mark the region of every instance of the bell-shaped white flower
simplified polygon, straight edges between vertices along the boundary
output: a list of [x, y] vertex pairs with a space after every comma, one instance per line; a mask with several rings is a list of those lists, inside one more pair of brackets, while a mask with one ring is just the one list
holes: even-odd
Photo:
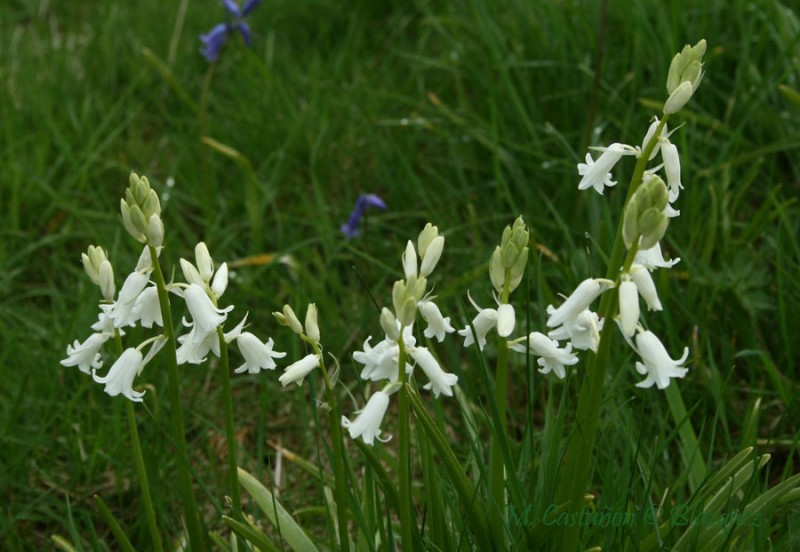
[[666, 140], [661, 149], [667, 181], [669, 202], [672, 203], [677, 200], [681, 189], [683, 189], [681, 182], [681, 171], [679, 154], [676, 146], [667, 140]]
[[626, 337], [632, 337], [635, 333], [639, 318], [640, 313], [639, 304], [639, 300], [636, 283], [625, 273], [619, 287], [618, 293], [619, 305], [619, 315], [620, 329]]
[[656, 288], [649, 270], [642, 265], [632, 264], [629, 274], [635, 284], [639, 294], [645, 301], [650, 311], [661, 311], [662, 307], [658, 295]]
[[133, 271], [126, 279], [115, 302], [109, 305], [101, 305], [101, 307], [113, 321], [115, 328], [120, 328], [125, 326], [134, 325], [138, 319], [137, 314], [134, 310], [135, 305], [138, 298], [147, 285], [149, 278], [148, 273], [145, 272]]
[[483, 350], [486, 344], [487, 333], [497, 326], [498, 318], [498, 311], [490, 308], [482, 308], [476, 304], [468, 293], [468, 298], [471, 303], [478, 313], [472, 322], [472, 326], [475, 330], [474, 335], [471, 326], [466, 326], [465, 328], [458, 331], [458, 334], [465, 338], [464, 347], [468, 347], [475, 343], [476, 338], [480, 350]]
[[[182, 324], [192, 328], [189, 333], [178, 337], [177, 340], [180, 345], [176, 351], [177, 361], [178, 365], [187, 363], [192, 364], [202, 364], [207, 358], [209, 352], [213, 352], [218, 358], [220, 354], [219, 338], [216, 327], [208, 331], [204, 331], [196, 325], [193, 325], [184, 319]], [[224, 334], [225, 342], [229, 343], [238, 337], [241, 333], [246, 321], [247, 315], [241, 321], [233, 330]]]
[[436, 337], [439, 342], [443, 342], [447, 333], [451, 333], [455, 331], [450, 322], [450, 317], [444, 317], [435, 303], [430, 300], [423, 300], [418, 302], [417, 307], [423, 318], [428, 325], [424, 332], [425, 337], [430, 338]]
[[605, 187], [612, 187], [616, 185], [616, 181], [612, 181], [611, 171], [622, 156], [629, 155], [635, 155], [638, 150], [628, 145], [618, 143], [614, 143], [604, 148], [592, 148], [603, 152], [596, 161], [592, 159], [591, 153], [586, 153], [586, 163], [578, 163], [578, 171], [582, 178], [578, 186], [579, 190], [583, 190], [593, 187], [598, 193], [602, 195]]
[[264, 343], [250, 332], [243, 332], [236, 340], [240, 351], [245, 361], [242, 365], [235, 369], [235, 373], [241, 373], [246, 371], [251, 374], [258, 374], [262, 368], [272, 370], [276, 368], [276, 364], [272, 358], [282, 358], [286, 356], [286, 352], [281, 352], [273, 351], [274, 341], [270, 337], [266, 343]]
[[[374, 381], [388, 380], [392, 382], [398, 380], [399, 347], [398, 342], [387, 337], [374, 347], [370, 347], [371, 336], [365, 340], [362, 351], [358, 351], [353, 354], [353, 359], [357, 362], [364, 365], [360, 377], [365, 380]], [[409, 326], [403, 329], [403, 341], [406, 347], [412, 347], [416, 344], [413, 335], [413, 328]], [[411, 373], [413, 367], [407, 362], [405, 368], [407, 373]]]
[[664, 259], [661, 248], [660, 243], [657, 242], [654, 246], [648, 249], [637, 251], [634, 261], [635, 264], [641, 265], [651, 271], [657, 268], [670, 268], [679, 262], [681, 258], [678, 258], [668, 261]]
[[595, 312], [585, 309], [576, 316], [568, 320], [562, 325], [553, 330], [548, 332], [549, 337], [558, 341], [565, 340], [569, 340], [574, 348], [580, 350], [591, 350], [596, 352], [599, 344], [600, 332], [603, 326], [603, 322]]
[[524, 353], [529, 350], [533, 355], [540, 357], [536, 362], [540, 367], [539, 372], [543, 374], [554, 372], [560, 379], [564, 379], [566, 375], [565, 370], [565, 366], [577, 364], [579, 358], [572, 352], [572, 346], [568, 343], [564, 348], [560, 348], [558, 341], [550, 338], [539, 332], [532, 332], [527, 339], [527, 349], [525, 344], [526, 339], [522, 338], [515, 343], [511, 345], [511, 349], [517, 352]]
[[431, 390], [436, 398], [441, 394], [449, 397], [452, 396], [452, 387], [455, 386], [458, 380], [458, 376], [444, 371], [430, 351], [424, 347], [410, 347], [408, 350], [410, 355], [425, 374], [429, 381], [424, 387], [424, 389]]
[[190, 284], [184, 291], [184, 297], [189, 311], [191, 315], [194, 326], [198, 327], [199, 333], [205, 334], [216, 328], [224, 323], [228, 313], [233, 309], [232, 305], [222, 309], [215, 307], [211, 300], [201, 286], [196, 284]]
[[659, 389], [664, 389], [669, 386], [671, 378], [683, 378], [689, 370], [680, 366], [688, 359], [689, 349], [685, 347], [682, 357], [676, 361], [672, 359], [661, 342], [656, 335], [649, 331], [641, 331], [636, 337], [636, 349], [643, 362], [636, 362], [636, 370], [642, 375], [647, 376], [644, 380], [636, 384], [637, 387], [646, 388], [656, 384]]
[[320, 357], [315, 354], [310, 354], [286, 367], [283, 374], [279, 378], [280, 383], [284, 386], [295, 382], [301, 385], [305, 377], [319, 365]]
[[165, 339], [158, 339], [151, 347], [145, 358], [138, 348], [129, 348], [124, 351], [110, 369], [106, 375], [102, 377], [93, 372], [93, 379], [98, 383], [105, 384], [104, 391], [111, 396], [123, 395], [133, 402], [142, 402], [142, 396], [146, 393], [133, 390], [133, 379], [140, 374], [143, 368], [164, 345]]
[[352, 422], [343, 415], [341, 419], [341, 425], [348, 430], [352, 439], [362, 438], [365, 444], [369, 445], [373, 445], [375, 437], [384, 443], [390, 439], [382, 440], [380, 437], [381, 431], [380, 427], [385, 416], [389, 403], [389, 396], [383, 391], [377, 391], [370, 398], [364, 408]]
[[507, 337], [513, 333], [516, 320], [514, 308], [511, 304], [500, 304], [497, 310], [497, 329], [499, 337]]
[[108, 333], [94, 333], [82, 343], [77, 340], [74, 341], [73, 345], [68, 345], [66, 351], [68, 357], [60, 361], [60, 364], [66, 367], [77, 366], [84, 374], [90, 374], [91, 370], [101, 368], [103, 364], [99, 351], [112, 334]]
[[608, 289], [612, 283], [606, 279], [589, 279], [583, 280], [562, 305], [557, 308], [550, 305], [546, 308], [549, 315], [547, 322], [547, 328], [555, 328], [562, 325], [568, 325], [572, 323], [578, 315], [588, 308], [591, 303], [603, 292]]
[[136, 312], [136, 316], [143, 327], [148, 328], [152, 328], [154, 324], [163, 327], [162, 315], [156, 286], [149, 286], [140, 294], [136, 301], [134, 308]]

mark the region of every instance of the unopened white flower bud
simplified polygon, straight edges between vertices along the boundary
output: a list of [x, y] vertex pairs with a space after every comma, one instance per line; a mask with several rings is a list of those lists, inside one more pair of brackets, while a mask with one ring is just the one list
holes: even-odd
[[420, 276], [425, 277], [429, 275], [433, 271], [441, 257], [445, 240], [444, 236], [436, 236], [430, 243], [426, 249], [425, 253], [420, 253], [422, 256], [422, 260], [420, 268]]
[[317, 307], [313, 302], [308, 305], [305, 321], [305, 334], [313, 343], [319, 343], [321, 337], [320, 334], [320, 330], [318, 324]]
[[288, 327], [295, 333], [299, 335], [303, 332], [303, 328], [295, 313], [289, 305], [284, 305], [282, 313], [275, 312], [273, 314], [280, 324]]
[[199, 242], [195, 248], [195, 255], [196, 265], [200, 275], [204, 282], [207, 283], [211, 280], [214, 270], [213, 262], [208, 249], [204, 242]]
[[663, 112], [666, 114], [671, 114], [675, 113], [685, 106], [692, 97], [694, 90], [691, 82], [687, 81], [684, 81], [671, 93], [664, 105]]
[[107, 260], [103, 260], [99, 269], [99, 284], [103, 298], [107, 301], [113, 301], [115, 294], [115, 287], [113, 269], [111, 263]]
[[229, 272], [227, 263], [224, 263], [218, 267], [214, 275], [211, 286], [211, 290], [217, 298], [221, 297], [227, 288], [229, 276]]
[[402, 256], [402, 260], [405, 278], [407, 279], [418, 274], [417, 269], [417, 255], [413, 243], [409, 240]]
[[430, 223], [427, 223], [422, 232], [420, 232], [417, 243], [417, 248], [420, 256], [424, 258], [426, 256], [428, 248], [432, 242], [438, 235], [438, 228]]
[[196, 267], [191, 263], [185, 259], [181, 258], [179, 262], [185, 279], [188, 284], [196, 284], [204, 288], [206, 284]]
[[165, 232], [163, 222], [158, 214], [152, 214], [148, 222], [147, 233], [147, 244], [157, 248], [162, 246]]

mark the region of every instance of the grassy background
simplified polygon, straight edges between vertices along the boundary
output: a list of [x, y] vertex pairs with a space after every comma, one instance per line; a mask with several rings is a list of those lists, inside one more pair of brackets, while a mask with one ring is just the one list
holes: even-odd
[[[11, 0], [0, 5], [0, 491], [0, 542], [5, 550], [40, 548], [57, 532], [89, 549], [113, 543], [90, 500], [100, 493], [139, 543], [145, 540], [121, 404], [76, 370], [59, 367], [66, 343], [87, 337], [99, 295], [80, 269], [79, 256], [91, 242], [107, 248], [120, 280], [140, 253], [121, 228], [116, 209], [131, 170], [147, 174], [164, 200], [168, 267], [204, 239], [218, 262], [273, 252], [292, 254], [298, 269], [276, 263], [240, 267], [226, 297], [240, 315], [249, 310], [254, 329], [297, 357], [302, 351], [269, 314], [289, 301], [298, 310], [316, 300], [326, 349], [342, 359], [342, 380], [355, 383], [358, 369], [348, 356], [368, 335], [379, 333], [373, 304], [353, 266], [380, 303], [387, 303], [404, 242], [431, 220], [448, 236], [436, 292], [461, 327], [466, 289], [483, 305], [491, 301], [485, 264], [503, 226], [522, 213], [539, 247], [528, 305], [532, 326], [542, 328], [543, 307], [590, 274], [600, 277], [620, 208], [619, 192], [577, 194], [576, 165], [590, 144], [639, 143], [661, 100], [670, 57], [686, 43], [708, 39], [707, 76], [689, 107], [672, 120], [686, 125], [672, 136], [682, 155], [684, 189], [665, 249], [684, 260], [673, 271], [658, 272], [664, 313], [646, 318], [674, 352], [691, 345], [691, 373], [679, 384], [708, 459], [713, 463], [751, 444], [773, 454], [770, 482], [796, 471], [798, 351], [798, 217], [800, 107], [778, 88], [800, 89], [800, 18], [778, 0], [708, 0], [701, 2], [609, 1], [602, 53], [599, 57], [600, 3], [463, 0], [450, 2], [266, 1], [248, 18], [255, 37], [252, 50], [233, 39], [211, 74], [196, 39], [225, 16], [216, 0], [111, 2]], [[612, 503], [628, 491], [616, 469], [641, 439], [656, 479], [667, 485], [681, 473], [677, 461], [657, 462], [657, 438], [672, 431], [662, 393], [634, 388], [633, 362], [620, 347], [620, 368], [612, 372], [594, 482]], [[316, 433], [304, 391], [280, 389], [272, 373], [233, 381], [244, 466], [259, 473], [275, 464], [268, 438], [314, 458]], [[225, 457], [218, 386], [207, 367], [186, 367], [184, 389], [193, 462], [215, 500], [221, 500]], [[516, 425], [536, 429], [546, 397], [563, 398], [569, 420], [578, 378], [565, 385], [539, 377], [511, 389]], [[379, 193], [391, 209], [371, 216], [362, 238], [345, 242], [338, 230], [360, 192]], [[162, 485], [171, 480], [175, 461], [156, 423], [140, 409], [149, 465]], [[481, 396], [481, 379], [474, 376], [474, 358], [451, 339], [441, 352], [470, 396]], [[281, 499], [293, 509], [320, 502], [318, 487], [289, 465]], [[148, 405], [161, 424], [166, 379], [157, 362], [147, 367]], [[239, 151], [244, 165], [200, 143], [204, 135]], [[157, 505], [164, 519], [176, 521], [176, 504], [163, 496]], [[596, 109], [592, 108], [594, 66], [601, 67]], [[796, 510], [786, 517], [783, 544], [798, 521]], [[620, 183], [630, 176], [631, 164], [616, 169]]]

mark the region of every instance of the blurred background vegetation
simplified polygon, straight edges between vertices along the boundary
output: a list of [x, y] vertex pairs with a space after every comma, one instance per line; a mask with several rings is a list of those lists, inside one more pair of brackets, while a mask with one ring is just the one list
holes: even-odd
[[[265, 0], [247, 19], [254, 35], [250, 50], [235, 36], [213, 67], [201, 56], [198, 36], [226, 17], [219, 1], [10, 0], [0, 4], [0, 492], [0, 547], [7, 550], [39, 549], [56, 533], [89, 549], [114, 543], [90, 502], [99, 493], [134, 536], [144, 532], [120, 399], [114, 400], [78, 371], [58, 365], [68, 342], [88, 336], [99, 294], [82, 272], [79, 256], [91, 242], [108, 249], [120, 283], [140, 253], [119, 224], [118, 203], [131, 171], [146, 174], [162, 197], [167, 236], [162, 262], [169, 268], [203, 239], [217, 261], [240, 261], [226, 298], [262, 337], [271, 336], [290, 357], [302, 354], [291, 335], [273, 322], [271, 312], [289, 302], [301, 313], [310, 300], [318, 304], [324, 344], [342, 363], [342, 377], [363, 406], [351, 352], [380, 331], [370, 293], [386, 305], [404, 244], [430, 220], [448, 237], [436, 284], [442, 307], [463, 328], [466, 289], [485, 306], [491, 299], [486, 263], [503, 227], [521, 213], [530, 226], [537, 250], [531, 269], [528, 312], [532, 329], [543, 327], [544, 307], [588, 275], [601, 276], [621, 207], [621, 192], [578, 194], [576, 165], [590, 147], [620, 142], [638, 145], [664, 98], [669, 60], [684, 44], [707, 38], [706, 78], [690, 105], [670, 122], [684, 124], [671, 138], [681, 151], [684, 189], [664, 249], [683, 260], [674, 270], [657, 272], [665, 313], [651, 320], [672, 353], [691, 346], [690, 376], [678, 382], [711, 463], [752, 444], [772, 453], [772, 480], [794, 472], [798, 425], [798, 363], [800, 131], [800, 20], [791, 3], [772, 0], [641, 1], [511, 0], [404, 1]], [[273, 373], [234, 379], [241, 464], [264, 477], [275, 468], [275, 443], [315, 459], [316, 434], [305, 391], [280, 388]], [[186, 366], [183, 380], [192, 461], [212, 497], [220, 502], [226, 468], [219, 391], [208, 367]], [[608, 397], [607, 436], [625, 425], [663, 435], [668, 412], [662, 393], [634, 388], [633, 362], [621, 346]], [[155, 485], [169, 485], [176, 462], [160, 429], [166, 378], [157, 361], [144, 371], [149, 411], [139, 410], [142, 436]], [[542, 403], [527, 400], [563, 393], [569, 419], [579, 377], [565, 384], [527, 376], [523, 366], [511, 400], [519, 427], [537, 419]], [[390, 210], [370, 213], [361, 237], [345, 241], [339, 229], [361, 192], [378, 193]], [[318, 486], [284, 463], [281, 499], [293, 509], [320, 503]], [[481, 396], [480, 379], [470, 375], [476, 359], [451, 337], [440, 354], [471, 396]], [[598, 473], [611, 473], [629, 440], [608, 438], [597, 462]], [[157, 504], [164, 519], [177, 523], [177, 504], [167, 497]], [[251, 259], [263, 255], [289, 255], [295, 265]], [[620, 164], [614, 175], [624, 188], [633, 166]], [[663, 480], [680, 467], [663, 465]]]

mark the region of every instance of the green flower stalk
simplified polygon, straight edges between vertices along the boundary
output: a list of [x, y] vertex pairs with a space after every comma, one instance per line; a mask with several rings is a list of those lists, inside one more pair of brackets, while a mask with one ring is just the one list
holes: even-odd
[[[578, 512], [582, 506], [590, 475], [604, 385], [609, 365], [611, 337], [614, 325], [609, 322], [619, 316], [620, 328], [629, 344], [643, 359], [636, 363], [636, 370], [647, 378], [636, 386], [666, 389], [671, 379], [685, 376], [687, 370], [681, 366], [688, 356], [688, 348], [679, 360], [673, 360], [655, 335], [638, 325], [639, 311], [637, 293], [643, 297], [651, 310], [662, 310], [649, 271], [656, 267], [672, 266], [661, 259], [659, 242], [664, 236], [670, 219], [681, 214], [671, 206], [682, 188], [677, 150], [668, 140], [667, 120], [688, 102], [702, 79], [702, 58], [707, 44], [703, 40], [693, 47], [687, 46], [672, 60], [667, 83], [668, 98], [664, 106], [664, 116], [650, 126], [641, 149], [618, 144], [603, 149], [605, 153], [595, 163], [587, 153], [586, 163], [578, 165], [582, 189], [593, 188], [602, 194], [604, 187], [615, 184], [610, 174], [615, 163], [626, 153], [638, 157], [624, 205], [624, 216], [618, 227], [610, 257], [604, 286], [609, 286], [600, 303], [601, 319], [587, 309], [591, 301], [604, 291], [587, 279], [559, 309], [549, 308], [548, 326], [562, 325], [563, 333], [550, 332], [551, 337], [562, 338], [587, 326], [577, 320], [580, 315], [596, 321], [595, 338], [586, 343], [596, 353], [589, 356], [585, 377], [581, 386], [576, 417], [576, 432], [570, 441], [558, 495], [558, 502], [567, 504], [567, 512]], [[578, 548], [580, 527], [564, 527], [561, 535], [560, 550], [571, 551]], [[646, 170], [646, 164], [661, 151], [669, 188], [660, 177]], [[600, 162], [608, 151], [615, 151], [615, 158]], [[569, 335], [574, 345], [580, 349], [573, 336]]]

